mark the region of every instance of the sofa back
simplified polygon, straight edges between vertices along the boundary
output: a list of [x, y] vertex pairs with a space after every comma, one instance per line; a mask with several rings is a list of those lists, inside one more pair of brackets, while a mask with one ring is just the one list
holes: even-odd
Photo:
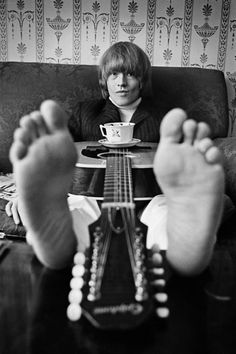
[[[8, 156], [13, 137], [13, 133], [17, 126], [21, 117], [33, 110], [38, 109], [42, 101], [50, 98], [58, 101], [66, 111], [70, 114], [78, 101], [96, 99], [101, 97], [97, 76], [97, 67], [90, 65], [71, 65], [40, 63], [0, 62], [0, 172], [11, 172], [11, 166]], [[188, 112], [189, 117], [207, 122], [211, 126], [213, 138], [227, 136], [228, 128], [228, 106], [226, 85], [223, 73], [217, 70], [194, 68], [170, 67], [152, 67], [152, 93], [156, 101], [167, 111], [174, 107], [181, 107]]]

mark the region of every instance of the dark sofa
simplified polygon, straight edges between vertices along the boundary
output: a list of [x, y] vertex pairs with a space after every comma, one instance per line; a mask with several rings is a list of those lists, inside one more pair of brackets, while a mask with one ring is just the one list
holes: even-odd
[[[84, 65], [70, 65], [38, 63], [0, 62], [0, 172], [6, 173], [13, 171], [8, 156], [9, 150], [13, 137], [13, 133], [18, 124], [20, 117], [25, 114], [38, 108], [41, 102], [45, 99], [52, 98], [59, 102], [69, 114], [78, 101], [88, 100], [101, 97], [97, 76], [96, 66]], [[189, 116], [199, 121], [206, 121], [212, 129], [212, 137], [224, 153], [225, 159], [226, 181], [226, 192], [236, 205], [236, 183], [234, 166], [236, 161], [236, 138], [227, 138], [228, 126], [228, 106], [226, 85], [223, 73], [216, 70], [193, 68], [167, 67], [152, 67], [152, 91], [156, 101], [167, 111], [174, 107], [181, 107], [187, 111]]]

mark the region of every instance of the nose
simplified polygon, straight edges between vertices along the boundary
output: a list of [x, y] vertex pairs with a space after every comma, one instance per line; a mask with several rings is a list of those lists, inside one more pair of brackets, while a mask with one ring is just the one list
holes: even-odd
[[120, 74], [117, 76], [117, 85], [121, 87], [123, 87], [127, 85], [127, 79], [126, 74], [122, 73], [118, 73]]

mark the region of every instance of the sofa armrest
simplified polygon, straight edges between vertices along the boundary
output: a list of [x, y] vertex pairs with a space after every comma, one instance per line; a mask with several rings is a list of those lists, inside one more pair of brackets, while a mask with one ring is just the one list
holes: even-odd
[[236, 207], [236, 137], [228, 137], [224, 138], [218, 138], [214, 140], [215, 145], [220, 149], [223, 154], [224, 160], [225, 178], [226, 186], [225, 184], [226, 191], [225, 189], [226, 193], [230, 197], [235, 205]]

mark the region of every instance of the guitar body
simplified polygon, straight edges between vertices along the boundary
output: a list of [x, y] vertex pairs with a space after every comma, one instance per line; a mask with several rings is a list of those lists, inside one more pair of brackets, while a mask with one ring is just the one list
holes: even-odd
[[120, 149], [104, 149], [92, 142], [77, 144], [79, 158], [77, 168], [87, 169], [94, 168], [105, 172], [103, 187], [103, 195], [101, 207], [101, 217], [89, 227], [90, 239], [90, 249], [85, 265], [84, 285], [82, 290], [83, 298], [81, 305], [83, 315], [96, 327], [104, 329], [128, 329], [138, 326], [151, 316], [155, 307], [147, 264], [146, 236], [147, 228], [136, 216], [136, 210], [133, 195], [133, 179], [132, 175], [133, 169], [144, 170], [152, 169], [152, 164], [157, 144], [146, 144], [134, 150]]
[[[92, 140], [88, 142], [80, 142], [75, 144], [78, 154], [78, 159], [73, 177], [73, 181], [70, 192], [73, 194], [84, 195], [94, 198], [98, 200], [103, 200], [104, 183], [106, 167], [106, 158], [99, 157], [100, 154], [105, 154], [109, 152], [117, 151], [119, 149], [109, 149]], [[154, 155], [157, 148], [157, 143], [139, 143], [138, 145], [128, 149], [121, 149], [121, 151], [126, 152], [131, 156], [132, 162], [133, 195], [134, 201], [139, 202], [151, 200], [156, 195], [161, 193], [160, 187], [158, 185], [152, 169]]]

